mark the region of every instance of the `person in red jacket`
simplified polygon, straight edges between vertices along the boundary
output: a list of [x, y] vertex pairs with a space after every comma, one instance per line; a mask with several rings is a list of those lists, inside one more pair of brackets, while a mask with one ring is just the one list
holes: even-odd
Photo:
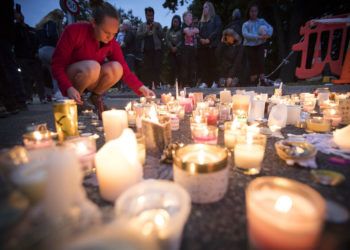
[[52, 72], [54, 77], [58, 82], [62, 94], [74, 100], [79, 104], [83, 104], [81, 95], [86, 89], [91, 92], [90, 101], [98, 110], [100, 114], [103, 110], [102, 94], [110, 88], [122, 78], [125, 83], [135, 92], [139, 95], [150, 96], [155, 95], [153, 91], [146, 87], [129, 69], [123, 56], [121, 48], [114, 38], [120, 23], [120, 18], [116, 9], [109, 3], [99, 0], [89, 1], [92, 8], [92, 14], [93, 20], [89, 23], [78, 23], [72, 24], [66, 27], [59, 40], [52, 59]]

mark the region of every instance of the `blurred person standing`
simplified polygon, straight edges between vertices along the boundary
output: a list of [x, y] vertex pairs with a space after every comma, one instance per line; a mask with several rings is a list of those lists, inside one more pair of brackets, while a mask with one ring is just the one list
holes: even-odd
[[171, 70], [171, 82], [175, 84], [175, 79], [178, 79], [180, 87], [182, 87], [183, 83], [182, 78], [180, 74], [181, 70], [181, 49], [183, 37], [181, 27], [181, 20], [180, 16], [176, 15], [172, 18], [170, 29], [167, 31], [166, 36], [166, 42], [168, 49], [168, 57], [170, 62]]
[[143, 68], [144, 80], [147, 86], [152, 86], [153, 82], [156, 86], [160, 86], [160, 80], [162, 57], [162, 28], [160, 23], [154, 21], [154, 9], [151, 7], [146, 7], [145, 12], [146, 22], [139, 25], [137, 32], [137, 38], [140, 40], [141, 52], [143, 55]]
[[185, 86], [191, 87], [195, 87], [196, 83], [195, 78], [195, 72], [197, 68], [196, 64], [197, 60], [196, 61], [197, 52], [196, 54], [197, 40], [197, 36], [200, 30], [194, 25], [193, 20], [192, 14], [190, 11], [186, 11], [183, 15], [183, 30], [182, 28], [183, 36], [183, 45], [181, 51], [182, 51], [181, 60], [181, 69], [182, 79]]
[[247, 13], [248, 21], [245, 22], [242, 27], [242, 32], [244, 39], [243, 43], [247, 57], [250, 69], [250, 82], [255, 85], [263, 81], [264, 77], [264, 67], [265, 59], [264, 54], [265, 44], [267, 40], [271, 37], [273, 33], [273, 29], [271, 25], [266, 22], [263, 18], [258, 18], [259, 14], [259, 6], [255, 3], [253, 3], [248, 6]]
[[[14, 20], [14, 0], [4, 0], [1, 2], [0, 15], [0, 89], [1, 99], [2, 103], [6, 109], [1, 109], [5, 114], [8, 110], [9, 113], [17, 113], [21, 110], [27, 110], [26, 102], [25, 104], [26, 98], [23, 83], [20, 76], [15, 58], [13, 51], [13, 45], [15, 37]], [[21, 12], [20, 5], [16, 4], [16, 11]]]
[[63, 29], [63, 21], [64, 15], [63, 11], [59, 10], [60, 9], [55, 9], [50, 12], [44, 17], [40, 21], [36, 26], [37, 32], [39, 39], [39, 57], [41, 61], [43, 66], [49, 71], [51, 75], [51, 79], [53, 96], [56, 99], [60, 99], [63, 97], [59, 89], [57, 81], [52, 77], [52, 71], [51, 67], [52, 57], [53, 54], [61, 33], [62, 33]]
[[21, 12], [15, 11], [15, 35], [14, 50], [17, 61], [21, 69], [22, 80], [24, 85], [26, 97], [27, 104], [31, 104], [33, 101], [33, 95], [34, 93], [33, 88], [34, 84], [41, 103], [46, 103], [45, 94], [44, 82], [43, 78], [43, 74], [40, 61], [38, 57], [38, 48], [39, 44], [35, 29], [31, 27], [25, 23], [23, 14]]
[[[222, 26], [220, 17], [215, 14], [215, 10], [213, 5], [210, 1], [206, 1], [203, 6], [202, 14], [199, 25], [198, 59], [199, 65], [200, 77], [203, 83], [210, 87], [213, 82], [217, 80], [217, 67], [215, 54], [215, 50], [219, 43], [220, 39], [221, 26]], [[216, 87], [214, 84], [212, 87]]]

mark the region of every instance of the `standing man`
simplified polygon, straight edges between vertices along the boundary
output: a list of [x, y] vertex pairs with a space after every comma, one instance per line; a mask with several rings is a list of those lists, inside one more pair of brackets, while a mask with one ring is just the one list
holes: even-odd
[[154, 21], [154, 9], [151, 7], [146, 7], [145, 12], [146, 22], [141, 24], [138, 29], [137, 34], [138, 39], [140, 39], [141, 43], [141, 51], [144, 57], [144, 70], [143, 68], [144, 76], [144, 81], [148, 86], [152, 86], [152, 81], [157, 87], [160, 83], [161, 63], [162, 56], [161, 51], [162, 28], [160, 23]]

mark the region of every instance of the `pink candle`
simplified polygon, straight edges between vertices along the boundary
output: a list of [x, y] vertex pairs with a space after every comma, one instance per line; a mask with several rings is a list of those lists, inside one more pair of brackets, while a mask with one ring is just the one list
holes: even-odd
[[204, 144], [217, 144], [218, 131], [217, 127], [213, 126], [208, 126], [202, 125], [204, 126], [195, 126], [192, 130], [192, 136], [193, 140], [195, 143]]
[[192, 100], [191, 98], [180, 98], [179, 102], [181, 106], [185, 107], [184, 108], [186, 113], [191, 113], [193, 109], [193, 105]]
[[325, 213], [325, 201], [317, 192], [308, 186], [299, 182], [279, 177], [261, 177], [251, 181], [246, 190], [246, 205], [248, 225], [249, 240], [254, 249], [315, 249], [321, 232]]

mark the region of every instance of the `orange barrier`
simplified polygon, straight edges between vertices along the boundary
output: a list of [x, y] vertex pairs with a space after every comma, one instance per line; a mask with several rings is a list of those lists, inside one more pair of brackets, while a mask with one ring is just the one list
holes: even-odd
[[[301, 51], [302, 52], [300, 66], [296, 68], [295, 74], [297, 78], [302, 79], [306, 79], [314, 77], [321, 75], [326, 65], [328, 64], [330, 69], [331, 73], [335, 75], [340, 75], [341, 72], [347, 33], [347, 28], [346, 23], [322, 23], [314, 22], [311, 20], [307, 22], [300, 29], [300, 35], [305, 37], [304, 39], [298, 43], [292, 46], [292, 50], [296, 52]], [[330, 56], [333, 50], [334, 34], [336, 30], [340, 30], [342, 35], [339, 50], [339, 54], [338, 58], [334, 59]], [[314, 51], [312, 56], [311, 67], [307, 67], [308, 54], [310, 38], [314, 33], [316, 36], [316, 40], [315, 45], [313, 49]], [[328, 41], [322, 45], [321, 41], [321, 35], [324, 33], [328, 33]], [[327, 46], [326, 56], [322, 60], [321, 53], [321, 46]], [[348, 14], [331, 17], [334, 18], [341, 18], [346, 17], [350, 14]]]

